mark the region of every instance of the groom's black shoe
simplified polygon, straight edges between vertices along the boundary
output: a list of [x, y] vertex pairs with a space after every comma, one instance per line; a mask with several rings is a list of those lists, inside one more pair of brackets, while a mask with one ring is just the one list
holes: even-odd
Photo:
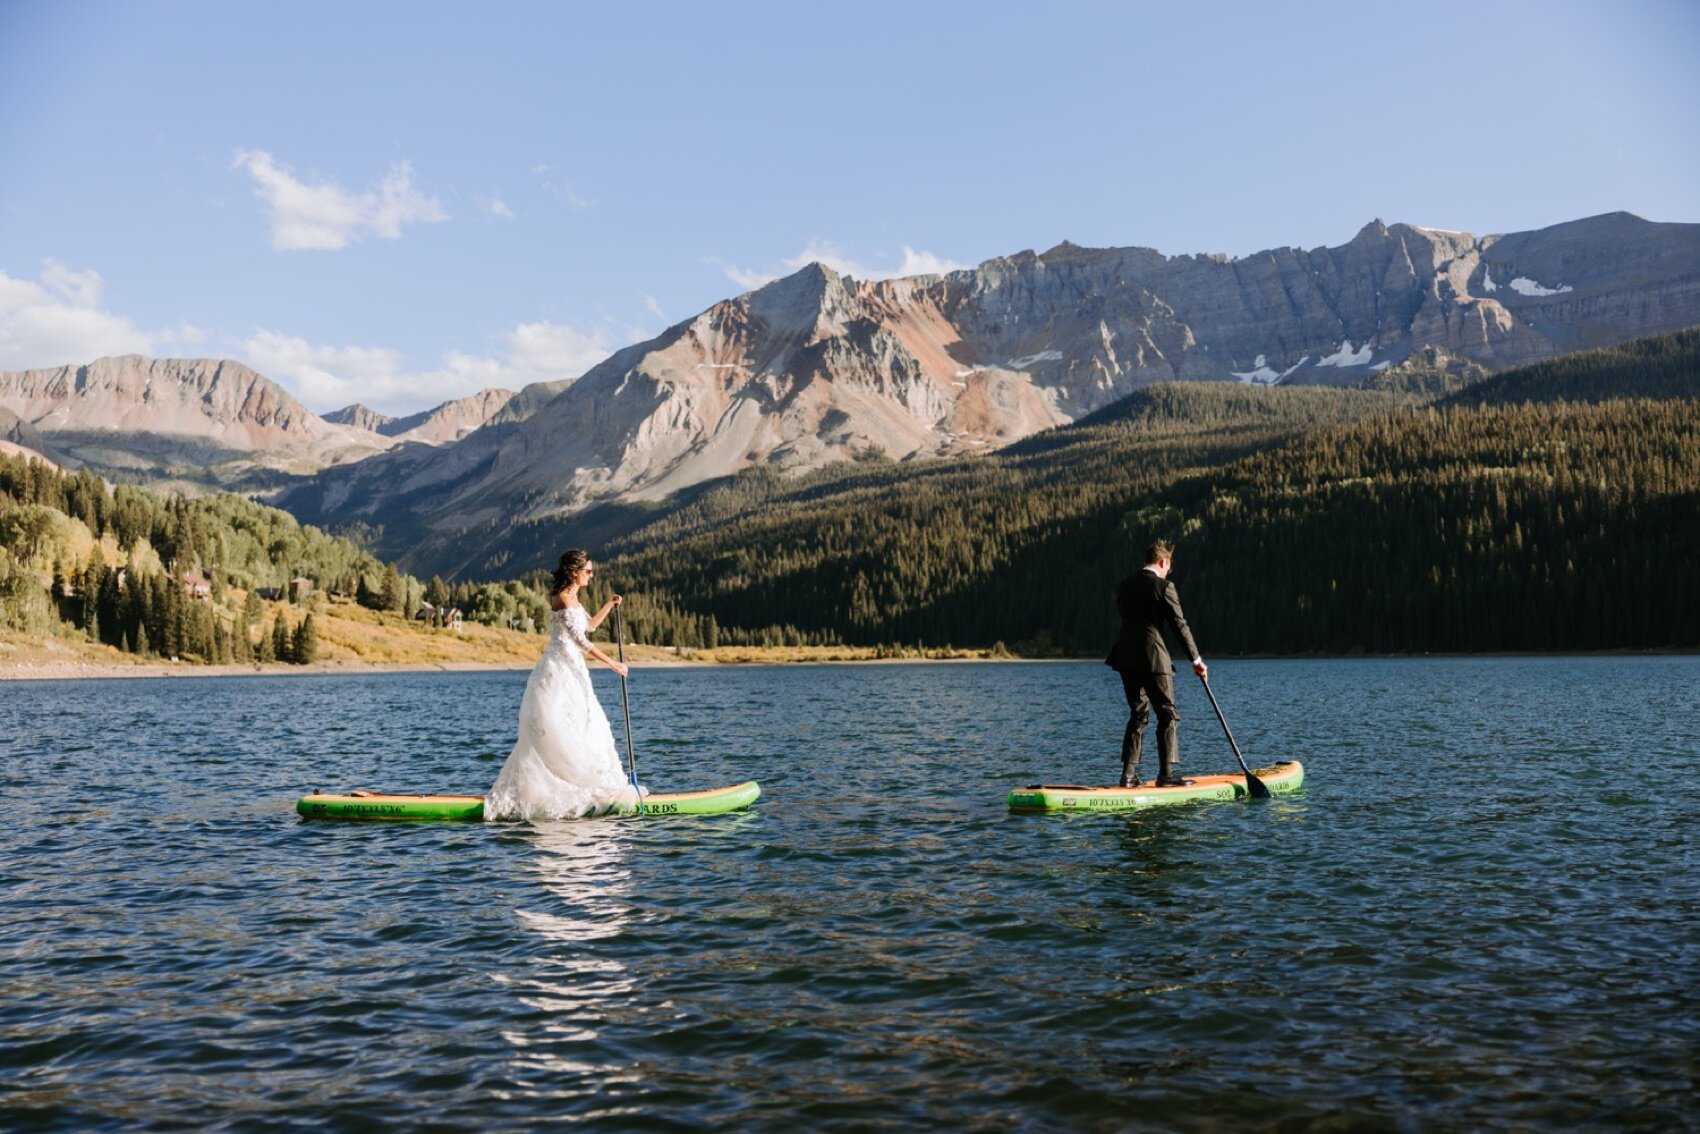
[[1124, 760], [1120, 780], [1118, 786], [1124, 788], [1131, 788], [1140, 786], [1141, 782], [1138, 776], [1136, 760]]
[[1177, 774], [1159, 775], [1154, 786], [1163, 787], [1181, 787], [1195, 784], [1196, 780], [1185, 778]]

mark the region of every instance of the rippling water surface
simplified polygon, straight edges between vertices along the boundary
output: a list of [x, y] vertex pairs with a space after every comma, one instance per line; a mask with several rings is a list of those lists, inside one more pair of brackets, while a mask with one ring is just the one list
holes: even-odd
[[[1113, 675], [1099, 665], [1021, 663], [637, 670], [631, 684], [640, 778], [672, 790], [759, 778], [766, 794], [752, 812], [704, 819], [610, 819], [533, 826], [302, 823], [292, 801], [310, 788], [481, 792], [510, 745], [524, 673], [0, 683], [0, 897], [0, 1129], [529, 1127], [576, 1117], [611, 1128], [1452, 1128], [1695, 1127], [1700, 891], [1691, 827], [1700, 808], [1700, 658], [1222, 662], [1212, 681], [1249, 759], [1302, 758], [1309, 780], [1299, 796], [1123, 815], [1009, 816], [1003, 792], [1037, 779], [1110, 780], [1124, 711]], [[1181, 689], [1183, 764], [1193, 772], [1233, 767], [1201, 689]], [[603, 703], [618, 715], [618, 688], [598, 674]]]

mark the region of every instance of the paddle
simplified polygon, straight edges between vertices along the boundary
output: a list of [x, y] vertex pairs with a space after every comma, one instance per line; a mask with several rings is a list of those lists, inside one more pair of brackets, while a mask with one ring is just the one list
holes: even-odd
[[[622, 673], [620, 677], [622, 701], [629, 767], [629, 777], [637, 797], [638, 814], [644, 814], [643, 793], [637, 782], [635, 771], [635, 752], [632, 739], [627, 681], [626, 675]], [[623, 624], [620, 604], [616, 604], [614, 610], [616, 629], [618, 660], [624, 666], [623, 639]]]
[[1212, 706], [1240, 766], [1246, 777], [1248, 790], [1252, 798], [1269, 798], [1271, 794], [1267, 786], [1254, 776], [1244, 760], [1214, 695], [1207, 678], [1201, 674], [1200, 678]]

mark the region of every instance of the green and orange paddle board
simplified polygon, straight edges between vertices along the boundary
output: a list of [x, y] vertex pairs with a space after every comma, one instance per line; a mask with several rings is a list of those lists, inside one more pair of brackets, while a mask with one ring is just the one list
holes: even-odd
[[[1157, 787], [1149, 785], [1133, 788], [1061, 784], [1041, 784], [1013, 790], [1006, 797], [1011, 812], [1050, 812], [1067, 811], [1090, 812], [1137, 810], [1153, 807], [1202, 801], [1228, 801], [1250, 798], [1244, 772], [1188, 776], [1194, 782], [1182, 787]], [[1303, 785], [1304, 771], [1301, 762], [1291, 760], [1252, 770], [1273, 796], [1295, 791]]]
[[[332, 794], [315, 791], [298, 799], [296, 809], [302, 818], [354, 820], [441, 820], [478, 821], [484, 819], [484, 797], [478, 796], [431, 794], [427, 795], [386, 794], [366, 791]], [[748, 807], [761, 795], [757, 781], [708, 790], [668, 793], [652, 792], [645, 795], [641, 808], [635, 804], [621, 809], [619, 813], [645, 816], [718, 814]]]

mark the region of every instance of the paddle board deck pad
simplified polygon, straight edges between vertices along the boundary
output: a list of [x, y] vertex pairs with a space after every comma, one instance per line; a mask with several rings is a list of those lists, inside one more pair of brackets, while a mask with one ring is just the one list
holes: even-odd
[[[651, 792], [643, 797], [641, 812], [644, 816], [717, 814], [745, 808], [754, 803], [761, 793], [757, 781], [747, 781], [736, 785], [699, 791], [671, 793]], [[638, 814], [640, 809], [637, 805], [620, 808], [620, 814]]]
[[[1228, 801], [1250, 797], [1244, 773], [1234, 772], [1187, 777], [1195, 782], [1183, 787], [1157, 787], [1148, 785], [1132, 788], [1059, 784], [1034, 785], [1009, 792], [1007, 799], [1009, 809], [1014, 812], [1091, 811], [1121, 811], [1200, 801]], [[1302, 786], [1304, 775], [1302, 763], [1294, 760], [1254, 769], [1254, 773], [1273, 795], [1295, 791]]]
[[[483, 796], [386, 794], [367, 791], [333, 794], [315, 791], [298, 799], [296, 810], [303, 818], [357, 820], [443, 820], [476, 821], [484, 819]], [[670, 793], [651, 792], [645, 795], [641, 813], [645, 816], [717, 814], [747, 807], [760, 796], [760, 787], [754, 780], [710, 790]], [[620, 814], [640, 814], [636, 804], [620, 810]]]
[[482, 796], [434, 794], [388, 794], [361, 790], [339, 795], [315, 791], [298, 799], [296, 809], [300, 816], [311, 819], [378, 820], [448, 820], [479, 821], [484, 817], [484, 800]]

